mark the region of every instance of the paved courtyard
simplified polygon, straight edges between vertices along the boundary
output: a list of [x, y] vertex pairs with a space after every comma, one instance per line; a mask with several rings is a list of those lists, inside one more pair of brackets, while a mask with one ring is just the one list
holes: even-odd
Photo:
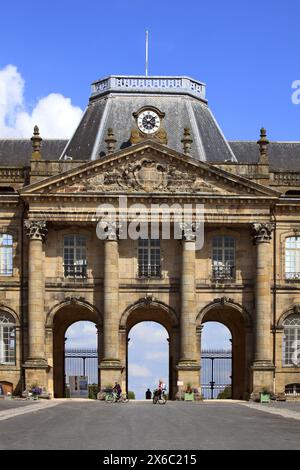
[[[163, 406], [146, 403], [110, 404], [94, 401], [55, 400], [39, 402], [21, 402], [4, 400], [0, 404], [0, 449], [84, 449], [131, 450], [144, 449], [155, 450], [248, 449], [300, 449], [299, 437], [300, 433], [300, 420], [278, 415], [277, 412], [290, 412], [300, 419], [300, 404], [290, 404], [250, 405], [242, 403], [207, 402], [202, 404], [170, 402]], [[15, 415], [9, 415], [14, 409]]]

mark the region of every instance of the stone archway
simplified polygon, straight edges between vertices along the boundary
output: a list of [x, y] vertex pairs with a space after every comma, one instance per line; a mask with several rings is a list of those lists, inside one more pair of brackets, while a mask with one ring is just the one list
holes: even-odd
[[196, 321], [197, 327], [199, 327], [207, 322], [219, 322], [228, 328], [231, 334], [232, 340], [232, 399], [245, 399], [249, 397], [250, 389], [251, 346], [252, 342], [252, 337], [251, 318], [247, 311], [241, 306], [230, 299], [224, 297], [215, 300], [203, 308], [198, 315]]
[[145, 321], [149, 321], [158, 323], [164, 327], [168, 333], [169, 337], [169, 385], [168, 389], [170, 398], [174, 398], [176, 390], [177, 374], [176, 368], [179, 358], [179, 323], [178, 318], [174, 310], [167, 305], [151, 297], [146, 297], [134, 303], [125, 310], [120, 321], [120, 328], [121, 340], [120, 349], [121, 359], [125, 366], [122, 379], [126, 385], [126, 389], [128, 392], [128, 335], [131, 329], [137, 324]]
[[64, 397], [64, 362], [65, 336], [66, 330], [74, 323], [81, 321], [90, 321], [94, 323], [98, 331], [98, 365], [102, 357], [102, 342], [99, 334], [102, 332], [102, 317], [99, 311], [93, 306], [84, 300], [72, 297], [68, 299], [64, 302], [54, 307], [48, 314], [46, 327], [52, 331], [53, 370], [53, 381], [54, 397]]

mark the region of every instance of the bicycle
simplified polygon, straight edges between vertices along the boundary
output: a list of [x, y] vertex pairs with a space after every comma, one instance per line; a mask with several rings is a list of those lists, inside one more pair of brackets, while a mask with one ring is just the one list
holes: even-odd
[[164, 391], [163, 390], [160, 394], [159, 390], [154, 390], [153, 395], [153, 404], [162, 404], [160, 405], [166, 404], [167, 400], [166, 396]]
[[129, 402], [129, 397], [128, 399], [127, 394], [121, 394], [119, 397], [118, 394], [115, 392], [110, 392], [106, 394], [105, 398], [105, 402], [110, 403], [125, 403]]

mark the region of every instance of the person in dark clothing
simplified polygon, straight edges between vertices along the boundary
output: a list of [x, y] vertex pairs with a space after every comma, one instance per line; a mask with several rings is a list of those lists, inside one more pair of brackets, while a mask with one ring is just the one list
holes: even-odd
[[117, 394], [117, 398], [119, 399], [121, 395], [122, 391], [121, 387], [119, 383], [115, 382], [115, 387], [114, 385], [113, 391]]
[[148, 388], [145, 395], [146, 395], [146, 399], [151, 399], [152, 397], [152, 393], [149, 388]]

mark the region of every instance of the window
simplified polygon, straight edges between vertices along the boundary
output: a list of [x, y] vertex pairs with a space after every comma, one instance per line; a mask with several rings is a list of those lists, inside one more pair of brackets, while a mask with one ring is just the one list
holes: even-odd
[[64, 238], [64, 277], [82, 278], [86, 278], [87, 274], [86, 244], [86, 237], [81, 235], [66, 235]]
[[235, 268], [235, 241], [232, 237], [224, 236], [217, 236], [213, 238], [213, 246], [212, 267], [213, 279], [233, 279], [235, 274], [234, 272]]
[[16, 346], [15, 339], [15, 322], [13, 316], [7, 313], [0, 312], [0, 364], [15, 364], [15, 344]]
[[283, 345], [283, 362], [284, 366], [295, 367], [300, 367], [300, 315], [295, 313], [290, 315], [284, 320], [283, 324], [284, 328]]
[[286, 279], [295, 280], [300, 280], [300, 237], [287, 237], [285, 244], [285, 273]]
[[13, 239], [11, 235], [7, 234], [0, 234], [0, 275], [3, 276], [12, 276], [13, 272]]
[[292, 383], [294, 384], [289, 384], [285, 386], [285, 393], [286, 395], [290, 395], [299, 396], [300, 394], [300, 383]]
[[159, 277], [161, 274], [161, 262], [160, 243], [160, 239], [140, 239], [138, 243], [138, 277]]

